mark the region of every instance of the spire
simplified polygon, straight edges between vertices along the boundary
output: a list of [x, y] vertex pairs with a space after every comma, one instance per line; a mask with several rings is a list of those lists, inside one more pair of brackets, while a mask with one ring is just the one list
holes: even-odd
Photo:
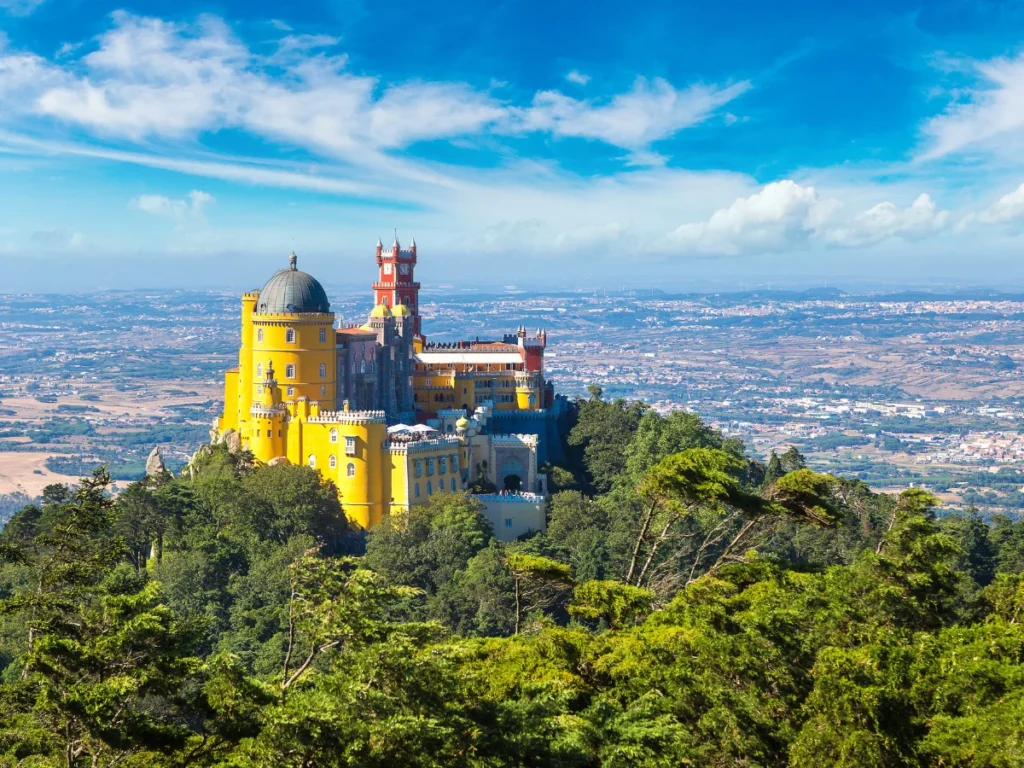
[[395, 235], [393, 244], [393, 248], [400, 248], [400, 245], [397, 234], [397, 229], [395, 229]]
[[383, 246], [382, 241], [380, 237], [378, 237], [377, 245], [376, 243], [377, 248], [382, 248]]
[[416, 242], [414, 236], [411, 241], [410, 246], [413, 249], [417, 248], [416, 247]]
[[289, 258], [289, 267], [293, 270], [297, 270], [297, 256], [293, 250]]

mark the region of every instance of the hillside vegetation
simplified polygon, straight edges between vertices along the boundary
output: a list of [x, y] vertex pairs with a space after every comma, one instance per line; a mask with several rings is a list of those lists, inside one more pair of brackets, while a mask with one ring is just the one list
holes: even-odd
[[40, 505], [18, 511], [0, 534], [0, 766], [303, 766], [560, 766], [1021, 766], [1024, 757], [1024, 524], [1000, 516], [988, 523], [971, 514], [940, 516], [935, 498], [916, 488], [895, 496], [875, 495], [863, 483], [812, 473], [795, 449], [762, 465], [745, 457], [743, 447], [682, 411], [663, 418], [639, 404], [605, 400], [595, 388], [568, 437], [569, 465], [548, 468], [554, 489], [548, 531], [508, 545], [498, 543], [470, 495], [443, 494], [366, 534], [349, 530], [334, 486], [308, 467], [265, 466], [219, 447], [182, 476], [147, 477], [113, 499], [105, 468], [73, 487], [49, 486]]

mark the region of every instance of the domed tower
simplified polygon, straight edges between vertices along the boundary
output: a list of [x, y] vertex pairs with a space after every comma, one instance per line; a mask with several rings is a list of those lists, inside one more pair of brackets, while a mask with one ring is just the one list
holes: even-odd
[[[257, 437], [252, 415], [254, 406], [263, 406], [267, 393], [267, 373], [273, 369], [279, 403], [286, 408], [303, 397], [326, 408], [333, 407], [336, 400], [337, 352], [333, 313], [322, 285], [313, 277], [297, 269], [297, 258], [293, 252], [286, 268], [275, 273], [259, 291], [248, 292], [242, 296], [241, 341], [238, 367], [227, 373], [225, 383], [225, 410], [217, 425], [222, 434], [235, 429], [245, 443]], [[265, 427], [258, 428], [264, 430], [258, 439], [267, 440]]]
[[335, 318], [322, 285], [314, 277], [297, 269], [297, 257], [293, 252], [289, 259], [289, 266], [275, 273], [259, 292], [251, 317], [252, 353], [256, 368], [250, 385], [255, 391], [261, 384], [260, 362], [269, 360], [274, 366], [284, 403], [296, 403], [301, 396], [325, 408], [332, 408], [336, 401], [336, 341], [333, 327]]

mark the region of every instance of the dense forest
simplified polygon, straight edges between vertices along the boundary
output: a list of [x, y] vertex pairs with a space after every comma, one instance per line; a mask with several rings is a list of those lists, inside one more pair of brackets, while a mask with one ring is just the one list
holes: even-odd
[[0, 766], [388, 766], [1024, 766], [1024, 522], [940, 512], [936, 498], [914, 487], [897, 496], [877, 495], [861, 482], [813, 473], [795, 449], [759, 464], [743, 448], [685, 411], [661, 416], [639, 403], [608, 401], [596, 387], [577, 406], [564, 467], [547, 467], [553, 490], [547, 530], [511, 544], [500, 544], [469, 494], [442, 494], [367, 533], [350, 530], [334, 486], [309, 467], [263, 465], [218, 446], [181, 473], [146, 477], [115, 497], [103, 467], [74, 487], [50, 485], [40, 502], [15, 513], [0, 535]]

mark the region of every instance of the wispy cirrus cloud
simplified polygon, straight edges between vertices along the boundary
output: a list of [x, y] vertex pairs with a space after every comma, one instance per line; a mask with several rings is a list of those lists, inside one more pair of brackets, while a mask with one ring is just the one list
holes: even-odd
[[745, 92], [751, 84], [675, 86], [664, 79], [637, 79], [630, 91], [603, 99], [578, 100], [556, 91], [539, 91], [528, 105], [515, 105], [463, 82], [412, 81], [385, 85], [376, 77], [348, 72], [346, 55], [329, 51], [339, 43], [333, 36], [287, 34], [278, 41], [276, 52], [268, 57], [255, 54], [222, 19], [206, 15], [189, 24], [136, 16], [123, 11], [113, 14], [113, 26], [97, 39], [97, 48], [77, 59], [55, 62], [30, 54], [0, 51], [0, 92], [17, 95], [17, 113], [41, 115], [89, 130], [98, 136], [136, 141], [189, 139], [226, 128], [239, 128], [255, 135], [357, 163], [374, 162], [383, 154], [421, 141], [487, 134], [494, 136], [537, 133], [589, 139], [632, 150], [644, 150], [648, 144], [706, 120], [716, 109]]
[[933, 159], [970, 149], [993, 149], [1001, 141], [1009, 139], [1018, 145], [1021, 141], [1021, 132], [1024, 127], [1024, 53], [1014, 58], [997, 58], [992, 60], [961, 63], [961, 67], [975, 76], [974, 86], [956, 91], [956, 99], [942, 113], [927, 120], [922, 129], [926, 141], [920, 153], [923, 159]]
[[4, 11], [13, 16], [26, 16], [30, 15], [40, 6], [46, 1], [44, 0], [0, 0], [0, 11]]

